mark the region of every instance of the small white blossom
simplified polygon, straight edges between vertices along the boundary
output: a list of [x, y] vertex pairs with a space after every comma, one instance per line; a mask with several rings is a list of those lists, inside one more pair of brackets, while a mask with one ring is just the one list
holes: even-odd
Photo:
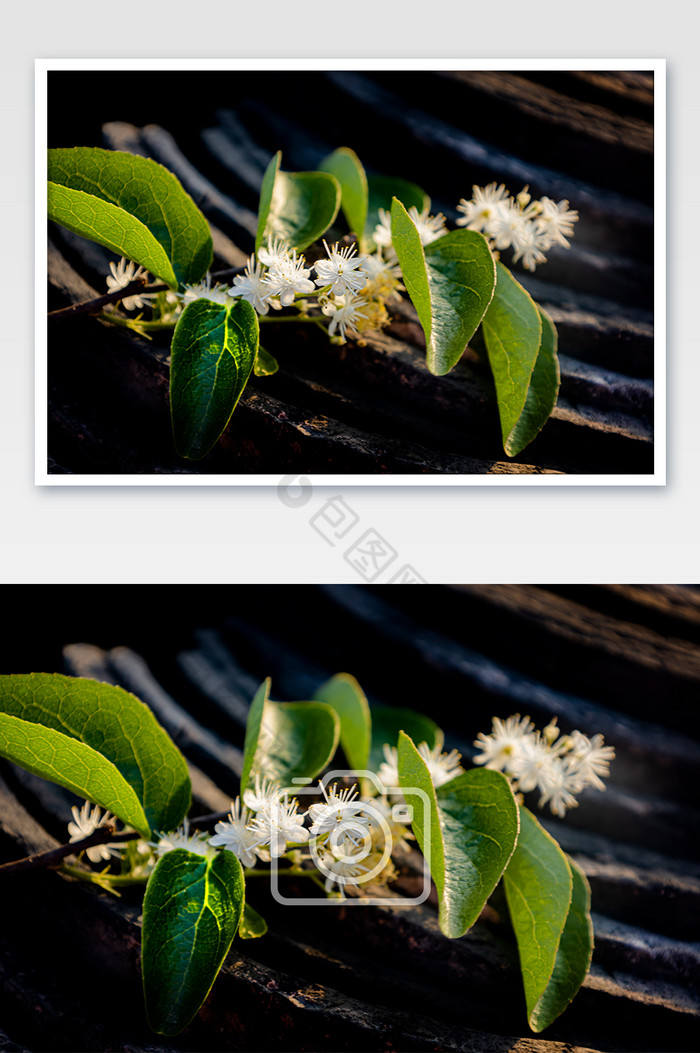
[[315, 269], [318, 276], [315, 280], [315, 284], [320, 287], [331, 286], [327, 291], [331, 294], [336, 295], [353, 294], [359, 291], [367, 282], [367, 277], [362, 268], [362, 263], [367, 258], [363, 256], [353, 258], [356, 252], [355, 246], [347, 246], [340, 250], [337, 242], [331, 250], [324, 239], [323, 243], [329, 258], [325, 260], [318, 260], [315, 265]]
[[484, 188], [473, 186], [473, 197], [469, 202], [463, 198], [457, 206], [457, 210], [463, 212], [465, 216], [457, 218], [456, 222], [458, 226], [465, 226], [469, 229], [490, 234], [494, 221], [498, 217], [503, 206], [507, 201], [509, 196], [504, 184], [498, 185], [494, 182]]
[[259, 845], [269, 845], [269, 850], [271, 858], [278, 858], [285, 853], [287, 842], [295, 844], [308, 841], [309, 833], [303, 826], [303, 816], [298, 814], [298, 802], [296, 798], [289, 801], [285, 795], [284, 801], [279, 799], [271, 803], [270, 808], [258, 814], [253, 821], [252, 828], [259, 833]]
[[322, 785], [325, 804], [313, 804], [309, 809], [309, 815], [312, 821], [311, 836], [318, 837], [329, 834], [332, 844], [340, 846], [348, 842], [359, 844], [363, 839], [363, 831], [369, 834], [370, 819], [361, 800], [356, 800], [358, 792], [357, 786], [339, 791], [334, 784], [329, 793]]
[[185, 819], [182, 825], [177, 830], [163, 835], [157, 843], [151, 843], [159, 857], [170, 851], [177, 849], [183, 849], [210, 859], [214, 854], [214, 849], [210, 847], [207, 835], [202, 832], [196, 832], [190, 835], [189, 828], [189, 820]]
[[226, 821], [216, 823], [214, 836], [209, 839], [209, 844], [232, 852], [245, 867], [253, 867], [257, 861], [256, 848], [260, 842], [260, 834], [250, 826], [252, 816], [246, 807], [242, 809], [240, 798], [236, 798], [231, 807], [231, 811]]
[[331, 318], [328, 331], [331, 338], [338, 329], [341, 342], [345, 342], [347, 332], [355, 336], [359, 335], [355, 326], [358, 319], [365, 317], [364, 307], [367, 302], [361, 298], [355, 297], [348, 294], [327, 302], [322, 307], [322, 312]]
[[414, 836], [409, 829], [410, 819], [402, 815], [402, 806], [390, 803], [385, 796], [362, 798], [367, 808], [370, 823], [369, 827], [374, 847], [383, 847], [388, 837], [391, 849], [395, 848], [408, 847], [408, 840], [413, 840]]
[[180, 295], [184, 307], [198, 299], [203, 299], [215, 302], [221, 304], [228, 304], [228, 288], [216, 282], [212, 287], [211, 277], [208, 273], [203, 280], [197, 283], [186, 285], [184, 292]]
[[275, 801], [278, 799], [281, 788], [277, 782], [263, 778], [260, 773], [256, 773], [253, 789], [249, 787], [244, 791], [243, 799], [246, 806], [254, 812], [267, 812]]
[[447, 233], [445, 225], [445, 216], [441, 213], [435, 216], [430, 216], [428, 207], [419, 213], [416, 206], [411, 206], [408, 210], [408, 214], [416, 226], [422, 245], [425, 246], [436, 240]]
[[597, 734], [591, 739], [575, 730], [569, 738], [571, 745], [571, 751], [567, 756], [567, 761], [572, 772], [581, 782], [582, 786], [592, 785], [601, 790], [606, 789], [601, 778], [609, 776], [609, 765], [616, 755], [613, 747], [603, 745], [603, 735]]
[[[111, 260], [109, 265], [112, 276], [106, 276], [106, 284], [111, 294], [125, 288], [132, 282], [141, 277], [147, 277], [148, 273], [144, 268], [122, 257], [117, 265]], [[145, 306], [149, 306], [151, 301], [156, 298], [157, 293], [144, 293], [132, 294], [121, 301], [123, 306], [127, 310], [134, 310], [141, 309]]]
[[265, 281], [265, 271], [260, 261], [256, 262], [254, 253], [248, 261], [243, 275], [235, 275], [234, 284], [228, 291], [229, 297], [240, 297], [248, 301], [260, 315], [268, 314], [270, 303], [271, 292], [269, 286]]
[[[73, 842], [81, 840], [89, 836], [101, 827], [114, 820], [114, 816], [107, 810], [102, 816], [100, 807], [96, 806], [92, 807], [90, 802], [86, 800], [79, 813], [77, 806], [72, 806], [71, 810], [74, 821], [68, 823], [69, 842]], [[94, 863], [109, 859], [120, 852], [122, 846], [114, 844], [94, 845], [85, 850], [89, 860]]]
[[[449, 754], [441, 752], [441, 746], [430, 748], [425, 741], [418, 745], [418, 751], [428, 768], [432, 780], [435, 787], [441, 786], [464, 771], [461, 765], [461, 756], [456, 750], [452, 750]], [[377, 776], [384, 787], [399, 787], [398, 758], [398, 748], [384, 744], [383, 749], [385, 760], [380, 767]]]
[[528, 716], [521, 718], [519, 714], [515, 714], [504, 721], [497, 717], [493, 717], [491, 734], [479, 733], [474, 744], [481, 751], [481, 755], [474, 758], [474, 764], [484, 764], [488, 769], [503, 770], [507, 769], [513, 758], [518, 752], [523, 739], [534, 729], [534, 725]]
[[274, 238], [271, 234], [268, 238], [267, 247], [261, 246], [258, 251], [258, 260], [267, 267], [271, 267], [288, 259], [289, 258], [290, 248], [288, 242], [281, 238]]
[[379, 222], [375, 227], [372, 238], [376, 246], [388, 248], [392, 245], [391, 212], [380, 207], [378, 211]]
[[337, 858], [331, 849], [323, 850], [319, 853], [320, 870], [326, 875], [325, 888], [327, 892], [332, 891], [337, 885], [337, 889], [344, 897], [344, 888], [349, 885], [357, 885], [371, 869], [370, 860], [358, 849], [357, 859], [352, 859], [352, 850], [348, 851], [344, 848], [342, 858]]
[[369, 256], [363, 257], [360, 268], [367, 276], [367, 284], [363, 289], [363, 295], [368, 298], [377, 298], [381, 300], [389, 300], [394, 297], [404, 288], [401, 282], [401, 268], [396, 264], [383, 258], [381, 248], [375, 253]]
[[287, 253], [271, 265], [267, 275], [263, 280], [269, 287], [269, 295], [278, 296], [282, 307], [291, 306], [297, 293], [309, 293], [315, 290], [314, 283], [309, 279], [310, 269], [305, 267], [306, 262], [303, 255], [298, 257], [296, 248], [291, 254]]
[[558, 204], [546, 196], [539, 201], [540, 211], [535, 220], [535, 225], [539, 233], [545, 240], [547, 249], [556, 243], [568, 249], [569, 245], [567, 238], [573, 237], [574, 232], [573, 225], [578, 219], [578, 211], [568, 209], [569, 200], [562, 200]]

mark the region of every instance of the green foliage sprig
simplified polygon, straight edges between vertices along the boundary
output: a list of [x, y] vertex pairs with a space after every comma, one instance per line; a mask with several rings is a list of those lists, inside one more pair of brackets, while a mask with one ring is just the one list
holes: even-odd
[[[311, 172], [285, 172], [278, 151], [268, 166], [262, 182], [254, 253], [229, 287], [211, 277], [212, 240], [207, 221], [173, 174], [149, 158], [97, 148], [78, 147], [49, 150], [48, 214], [51, 219], [123, 256], [107, 282], [115, 295], [123, 288], [122, 309], [142, 312], [136, 318], [110, 305], [100, 317], [146, 335], [162, 329], [174, 329], [171, 350], [170, 401], [175, 448], [182, 457], [199, 460], [213, 448], [228, 424], [251, 375], [268, 376], [279, 368], [274, 358], [259, 342], [262, 323], [294, 321], [323, 328], [333, 343], [360, 342], [389, 324], [391, 305], [404, 290], [414, 304], [426, 339], [426, 365], [438, 377], [453, 369], [480, 326], [494, 384], [506, 455], [517, 456], [541, 431], [556, 403], [560, 383], [555, 325], [500, 260], [500, 252], [509, 247], [528, 270], [547, 260], [544, 254], [553, 244], [568, 245], [577, 215], [566, 202], [532, 201], [526, 187], [514, 200], [502, 186], [474, 187], [473, 199], [460, 201], [456, 230], [447, 231], [443, 215], [430, 216], [430, 197], [418, 186], [402, 178], [368, 175], [356, 154], [345, 146], [335, 151]], [[132, 284], [149, 273], [164, 284], [139, 288]], [[309, 264], [302, 253], [311, 248], [318, 258]]]
[[[563, 1012], [586, 978], [593, 946], [589, 888], [584, 874], [524, 805], [523, 794], [538, 788], [542, 805], [563, 816], [585, 785], [601, 789], [614, 751], [602, 744], [602, 736], [560, 735], [555, 721], [538, 733], [527, 717], [494, 718], [492, 732], [477, 736], [476, 767], [464, 771], [458, 752], [443, 753], [443, 731], [424, 714], [395, 707], [371, 707], [355, 678], [343, 673], [320, 685], [311, 701], [280, 703], [270, 700], [270, 680], [264, 681], [252, 702], [246, 729], [240, 794], [227, 816], [217, 817], [214, 837], [189, 825], [190, 781], [185, 760], [145, 705], [121, 688], [92, 680], [49, 674], [0, 676], [0, 756], [88, 798], [68, 828], [79, 861], [61, 866], [70, 875], [118, 894], [122, 886], [144, 884], [142, 971], [147, 1016], [154, 1031], [172, 1036], [186, 1028], [205, 1000], [234, 940], [263, 937], [268, 925], [247, 900], [247, 885], [277, 868], [278, 877], [307, 878], [323, 896], [371, 898], [372, 888], [389, 887], [397, 875], [390, 856], [416, 840], [437, 890], [440, 928], [447, 939], [461, 938], [477, 920], [497, 885], [502, 881], [520, 958], [528, 1021], [532, 1031], [542, 1031]], [[333, 766], [340, 746], [350, 785], [313, 780]], [[42, 856], [0, 866], [0, 876], [40, 864]], [[298, 800], [302, 785], [315, 801], [304, 814]], [[57, 849], [44, 860], [57, 865]]]

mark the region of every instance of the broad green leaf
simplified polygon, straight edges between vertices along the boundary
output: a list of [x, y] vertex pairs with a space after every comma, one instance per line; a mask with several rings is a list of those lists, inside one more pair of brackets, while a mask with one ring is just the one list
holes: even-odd
[[375, 228], [380, 221], [379, 212], [380, 208], [387, 212], [391, 211], [393, 197], [401, 201], [407, 209], [415, 206], [419, 213], [430, 208], [431, 199], [420, 187], [406, 180], [396, 177], [377, 175], [369, 175], [368, 180], [368, 207], [363, 242], [365, 246], [371, 247], [373, 243], [373, 236]]
[[281, 152], [277, 152], [271, 161], [264, 175], [259, 203], [256, 251], [271, 238], [281, 238], [288, 242], [291, 248], [302, 251], [323, 235], [336, 218], [341, 203], [341, 188], [335, 176], [322, 171], [294, 173], [283, 172], [280, 168]]
[[160, 1034], [176, 1035], [189, 1024], [207, 997], [237, 932], [244, 905], [245, 887], [241, 865], [233, 853], [224, 850], [206, 857], [183, 849], [175, 849], [160, 857], [148, 882], [143, 903], [142, 971], [147, 1018], [152, 1029]]
[[0, 713], [0, 755], [34, 774], [64, 787], [111, 812], [125, 823], [134, 827], [145, 837], [150, 837], [150, 828], [142, 807], [134, 791], [111, 761], [83, 742], [53, 729], [4, 713]]
[[368, 208], [368, 184], [365, 170], [355, 152], [349, 148], [343, 147], [336, 150], [325, 158], [318, 167], [336, 177], [341, 188], [341, 207], [349, 228], [361, 242], [365, 228]]
[[560, 373], [557, 352], [557, 333], [553, 321], [543, 309], [536, 305], [540, 316], [542, 327], [542, 335], [538, 353], [522, 413], [504, 444], [506, 454], [512, 457], [517, 455], [535, 438], [549, 418], [556, 403], [560, 382]]
[[207, 221], [174, 175], [152, 159], [124, 152], [87, 147], [48, 150], [49, 217], [71, 230], [103, 245], [143, 266], [172, 287], [199, 281], [211, 265], [213, 254], [211, 233]]
[[242, 939], [248, 939], [262, 937], [268, 930], [268, 926], [266, 922], [257, 911], [255, 911], [246, 901], [241, 917], [239, 925], [238, 934]]
[[[526, 411], [526, 403], [542, 339], [543, 325], [537, 306], [526, 291], [500, 261], [497, 265], [497, 282], [494, 296], [483, 321], [483, 333], [496, 390], [504, 448], [511, 455], [523, 448], [522, 438], [528, 436], [532, 439], [538, 429], [531, 431], [549, 402], [553, 381], [552, 375], [554, 347], [545, 343], [542, 373], [537, 385], [537, 391]], [[520, 430], [515, 430], [525, 411], [526, 418]], [[543, 399], [541, 410], [537, 404]]]
[[[520, 806], [520, 833], [516, 849], [504, 875], [504, 886], [510, 915], [517, 942], [525, 994], [528, 1019], [533, 1030], [540, 1030], [563, 1009], [575, 992], [572, 988], [572, 977], [578, 972], [568, 961], [570, 947], [577, 945], [581, 937], [582, 890], [579, 885], [569, 936], [558, 966], [557, 977], [553, 975], [562, 936], [572, 902], [572, 871], [566, 856], [557, 843], [526, 808]], [[567, 996], [562, 1005], [560, 999], [563, 992]]]
[[578, 992], [589, 970], [593, 948], [593, 928], [590, 913], [590, 888], [584, 873], [575, 861], [567, 856], [573, 879], [572, 900], [557, 952], [553, 972], [548, 984], [530, 1016], [530, 1025], [537, 1033], [551, 1024], [563, 1011]]
[[359, 770], [367, 769], [371, 740], [371, 719], [369, 706], [365, 695], [356, 679], [348, 674], [342, 673], [333, 677], [318, 688], [314, 695], [315, 700], [326, 703], [332, 707], [338, 715], [340, 722], [340, 744], [350, 767]]
[[176, 828], [188, 811], [191, 800], [191, 784], [185, 759], [147, 706], [133, 695], [117, 686], [89, 679], [55, 674], [32, 673], [0, 676], [0, 712], [59, 732], [90, 747], [111, 762], [135, 792], [152, 830], [167, 831]]
[[324, 769], [335, 753], [339, 741], [340, 722], [336, 713], [329, 705], [315, 701], [282, 703], [272, 702], [269, 697], [270, 683], [268, 678], [258, 690], [251, 705], [245, 734], [243, 771], [241, 777], [241, 793], [256, 775], [273, 780], [284, 786], [289, 786], [294, 778], [312, 778]]
[[392, 239], [399, 261], [406, 289], [416, 309], [426, 340], [426, 359], [429, 370], [436, 375], [444, 375], [454, 367], [484, 317], [493, 296], [496, 275], [494, 258], [483, 235], [472, 230], [455, 230], [439, 238], [424, 248], [415, 225], [401, 202], [395, 199], [392, 205]]
[[249, 302], [241, 299], [232, 300], [230, 306], [199, 298], [187, 305], [176, 325], [171, 346], [170, 399], [172, 423], [175, 447], [179, 455], [191, 459], [200, 459], [213, 447], [228, 424], [253, 369], [258, 349], [259, 327], [256, 311]]
[[267, 376], [272, 375], [278, 371], [279, 365], [274, 356], [258, 345], [254, 366], [254, 374], [257, 376]]
[[[442, 933], [451, 938], [460, 937], [474, 924], [511, 858], [518, 835], [518, 808], [508, 781], [502, 773], [486, 769], [470, 770], [435, 789], [427, 766], [410, 737], [401, 732], [398, 750], [400, 784], [406, 801], [413, 811], [412, 829], [426, 859], [439, 896], [439, 922]], [[429, 802], [427, 814], [423, 799], [411, 789], [422, 790]]]
[[376, 773], [385, 759], [383, 749], [385, 744], [395, 748], [398, 744], [400, 731], [404, 731], [416, 744], [426, 743], [431, 750], [437, 747], [442, 748], [444, 740], [444, 733], [432, 719], [419, 712], [399, 707], [372, 706], [370, 711], [371, 723], [371, 743], [368, 768]]

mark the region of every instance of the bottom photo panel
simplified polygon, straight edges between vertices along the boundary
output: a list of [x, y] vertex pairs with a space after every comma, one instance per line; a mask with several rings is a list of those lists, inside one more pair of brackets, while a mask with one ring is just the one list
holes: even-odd
[[511, 585], [453, 584], [401, 590], [369, 585], [84, 587], [23, 589], [0, 644], [0, 1051], [44, 1051], [436, 1051], [478, 1053], [690, 1053], [700, 1048], [700, 721], [700, 584]]

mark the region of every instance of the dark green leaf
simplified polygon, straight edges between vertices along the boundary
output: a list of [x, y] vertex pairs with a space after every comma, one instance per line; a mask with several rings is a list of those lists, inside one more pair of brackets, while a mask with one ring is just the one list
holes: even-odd
[[243, 939], [248, 939], [261, 937], [269, 930], [266, 921], [246, 901], [240, 921], [238, 935]]
[[[551, 333], [545, 342], [541, 375], [538, 379], [536, 391], [526, 409], [526, 403], [542, 339], [543, 324], [538, 308], [530, 296], [500, 261], [497, 265], [497, 281], [495, 294], [483, 321], [483, 333], [496, 390], [504, 447], [511, 456], [523, 448], [543, 425], [542, 414], [550, 402], [552, 390], [556, 396], [554, 368], [555, 347], [550, 343]], [[515, 431], [524, 412], [525, 420], [519, 430]]]
[[267, 376], [272, 375], [278, 371], [279, 365], [276, 358], [259, 345], [257, 351], [254, 366], [254, 374], [257, 376]]
[[48, 199], [49, 218], [141, 265], [174, 288], [179, 284], [198, 282], [210, 267], [213, 252], [211, 234], [207, 221], [174, 175], [152, 159], [128, 153], [88, 147], [49, 150], [48, 173], [49, 184]]
[[58, 731], [5, 713], [0, 713], [0, 755], [39, 776], [64, 787], [111, 812], [125, 823], [134, 827], [145, 837], [150, 836], [149, 824], [136, 794], [112, 762], [84, 743]]
[[117, 686], [88, 679], [52, 674], [35, 673], [0, 676], [0, 712], [57, 731], [75, 741], [81, 742], [110, 761], [136, 793], [152, 830], [167, 831], [175, 828], [187, 813], [191, 798], [191, 785], [185, 760], [164, 729], [157, 722], [149, 708], [134, 696]]
[[288, 242], [291, 248], [302, 251], [323, 235], [333, 222], [339, 210], [341, 199], [341, 189], [336, 177], [322, 171], [294, 173], [285, 172], [280, 169], [281, 153], [277, 152], [268, 166], [263, 179], [258, 214], [258, 228], [256, 238], [256, 251], [271, 238], [281, 238]]
[[424, 209], [429, 209], [431, 201], [430, 197], [418, 186], [408, 181], [395, 177], [379, 175], [369, 175], [368, 180], [368, 208], [363, 241], [365, 245], [372, 248], [374, 230], [380, 220], [379, 213], [380, 208], [387, 212], [391, 211], [393, 197], [401, 201], [407, 209], [415, 206], [420, 214]]
[[191, 459], [201, 458], [213, 447], [228, 424], [253, 369], [258, 349], [259, 326], [256, 312], [250, 303], [241, 299], [232, 300], [230, 306], [199, 298], [186, 306], [176, 326], [171, 346], [170, 398], [173, 432], [176, 450], [181, 456]]
[[437, 747], [442, 748], [444, 740], [443, 732], [432, 719], [419, 712], [399, 707], [372, 706], [370, 711], [371, 723], [371, 744], [368, 767], [376, 773], [385, 759], [383, 749], [384, 744], [394, 747], [398, 746], [399, 734], [403, 730], [417, 745], [426, 742], [430, 749]]
[[590, 913], [590, 888], [583, 872], [575, 861], [567, 856], [573, 879], [572, 900], [557, 952], [553, 972], [546, 989], [535, 1006], [530, 1018], [530, 1025], [535, 1032], [542, 1031], [556, 1019], [572, 1000], [580, 988], [589, 970], [593, 948], [593, 929]]
[[[520, 833], [516, 849], [504, 875], [504, 884], [509, 911], [517, 942], [525, 993], [528, 1019], [533, 1030], [540, 1030], [563, 1010], [574, 993], [571, 980], [577, 969], [568, 962], [569, 949], [581, 940], [581, 889], [579, 885], [569, 937], [558, 967], [557, 976], [553, 976], [559, 948], [572, 900], [572, 872], [566, 856], [557, 843], [526, 808], [520, 806]], [[571, 992], [561, 1004], [561, 995]]]
[[205, 1000], [223, 963], [238, 928], [244, 904], [245, 885], [239, 860], [228, 850], [205, 857], [179, 848], [162, 855], [149, 879], [143, 903], [142, 972], [147, 1018], [152, 1029], [161, 1034], [174, 1035], [182, 1031], [193, 1018]]
[[270, 682], [268, 678], [258, 690], [251, 705], [246, 729], [243, 770], [241, 780], [241, 792], [257, 774], [277, 782], [283, 786], [289, 786], [294, 778], [312, 778], [324, 769], [335, 753], [339, 741], [340, 722], [336, 713], [329, 705], [317, 701], [282, 703], [272, 702], [269, 698]]
[[368, 185], [365, 171], [355, 152], [349, 148], [343, 147], [336, 150], [325, 158], [318, 167], [336, 177], [341, 188], [341, 207], [349, 228], [361, 240], [365, 229], [368, 207]]
[[513, 457], [522, 451], [536, 436], [550, 417], [556, 403], [560, 382], [560, 373], [557, 352], [557, 334], [555, 326], [548, 314], [537, 305], [542, 325], [542, 337], [536, 361], [522, 413], [504, 444], [506, 455]]
[[[439, 896], [439, 922], [442, 933], [451, 938], [460, 937], [474, 924], [511, 858], [518, 835], [518, 809], [508, 781], [502, 773], [485, 769], [470, 770], [435, 789], [427, 766], [412, 740], [402, 733], [398, 742], [399, 778], [405, 800], [413, 812], [412, 830], [426, 859]], [[422, 797], [410, 791], [414, 788], [421, 791], [429, 800], [427, 815]]]
[[436, 375], [444, 375], [454, 367], [484, 317], [494, 292], [495, 276], [495, 262], [484, 236], [478, 232], [469, 230], [452, 231], [423, 248], [417, 229], [401, 202], [395, 199], [392, 205], [392, 239], [399, 261], [406, 289], [415, 307], [426, 337], [426, 359], [429, 370]]
[[342, 673], [335, 676], [321, 686], [314, 694], [314, 698], [331, 706], [338, 715], [340, 722], [340, 744], [350, 767], [357, 770], [367, 769], [371, 739], [371, 718], [367, 700], [357, 680], [349, 674]]

